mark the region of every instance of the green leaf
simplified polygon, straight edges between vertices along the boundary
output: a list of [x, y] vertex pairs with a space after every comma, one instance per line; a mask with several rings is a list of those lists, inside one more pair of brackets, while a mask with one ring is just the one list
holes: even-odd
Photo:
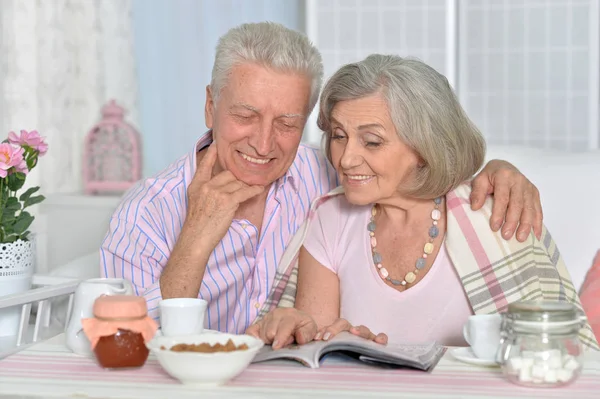
[[14, 226], [14, 233], [18, 235], [22, 234], [29, 228], [32, 223], [34, 219], [34, 217], [27, 212], [22, 212], [17, 218], [15, 223]]
[[0, 203], [4, 204], [6, 203], [9, 197], [9, 190], [6, 189], [6, 187], [2, 187], [1, 200], [2, 202]]
[[6, 243], [10, 243], [16, 241], [16, 240], [18, 237], [14, 235], [12, 235], [4, 238], [3, 242]]
[[38, 187], [32, 187], [27, 190], [19, 197], [20, 201], [26, 201], [29, 197], [30, 199], [31, 195], [38, 191], [40, 189], [39, 185]]
[[14, 223], [8, 223], [10, 224], [3, 225], [3, 228], [5, 236], [7, 237], [10, 235], [14, 234]]
[[5, 210], [3, 214], [2, 213], [2, 218], [0, 222], [3, 226], [7, 225], [8, 224], [14, 224], [14, 223], [16, 219], [15, 215], [15, 211], [11, 211]]
[[21, 204], [17, 198], [15, 197], [9, 197], [6, 202], [5, 205], [5, 209], [13, 211], [16, 211], [21, 209]]
[[17, 172], [15, 173], [9, 174], [6, 179], [7, 179], [7, 184], [8, 188], [12, 191], [17, 191], [22, 188], [23, 185], [25, 181], [25, 174], [21, 172]]
[[35, 166], [37, 163], [37, 157], [26, 158], [26, 163], [28, 170], [32, 170]]
[[39, 196], [35, 196], [31, 197], [24, 201], [23, 209], [28, 207], [42, 202], [45, 198], [43, 195], [37, 195]]

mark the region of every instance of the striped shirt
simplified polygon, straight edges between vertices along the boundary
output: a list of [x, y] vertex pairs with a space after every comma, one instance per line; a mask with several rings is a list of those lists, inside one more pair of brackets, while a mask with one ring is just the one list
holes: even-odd
[[[306, 218], [313, 199], [328, 192], [337, 185], [336, 173], [319, 149], [301, 143], [292, 165], [285, 175], [272, 184], [267, 197], [261, 232], [247, 220], [234, 220], [223, 238], [213, 251], [209, 259], [198, 296], [208, 301], [207, 318], [207, 328], [242, 334], [254, 320], [270, 292], [278, 263], [288, 243]], [[100, 248], [101, 276], [123, 278], [131, 281], [137, 295], [146, 297], [150, 317], [158, 319], [158, 304], [161, 299], [159, 277], [169, 258], [185, 221], [187, 205], [187, 188], [196, 170], [196, 155], [198, 151], [211, 143], [213, 134], [209, 131], [200, 138], [192, 151], [155, 176], [138, 182], [125, 195], [111, 218], [108, 231]]]

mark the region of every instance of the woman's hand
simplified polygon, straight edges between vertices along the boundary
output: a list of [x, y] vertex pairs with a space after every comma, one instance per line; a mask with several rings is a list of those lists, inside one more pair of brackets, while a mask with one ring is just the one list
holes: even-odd
[[517, 240], [521, 242], [525, 241], [533, 228], [534, 233], [539, 240], [541, 236], [543, 216], [539, 191], [516, 167], [506, 161], [498, 160], [492, 160], [485, 165], [483, 169], [472, 181], [471, 208], [478, 211], [483, 205], [487, 195], [493, 194], [493, 206], [490, 224], [493, 231], [498, 231], [501, 227], [503, 239], [510, 239], [517, 232]]
[[370, 340], [380, 344], [387, 344], [388, 338], [386, 334], [380, 333], [376, 335], [368, 328], [362, 325], [358, 326], [353, 326], [345, 319], [339, 318], [332, 324], [319, 330], [313, 340], [321, 340], [327, 341], [343, 331], [347, 331], [354, 335]]
[[277, 308], [270, 312], [261, 319], [246, 330], [246, 334], [251, 335], [262, 340], [266, 344], [271, 344], [273, 349], [278, 349], [290, 345], [295, 341], [299, 344], [304, 344], [312, 341], [317, 333], [317, 325], [312, 317], [305, 313], [294, 308]]

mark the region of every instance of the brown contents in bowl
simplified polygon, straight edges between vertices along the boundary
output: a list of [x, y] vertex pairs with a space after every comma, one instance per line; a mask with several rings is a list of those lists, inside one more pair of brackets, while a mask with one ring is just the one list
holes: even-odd
[[[226, 352], [230, 352], [238, 350], [248, 350], [248, 344], [241, 344], [237, 347], [230, 338], [224, 345], [219, 343], [212, 345], [207, 343], [195, 344], [186, 344], [184, 343], [175, 345], [170, 348], [171, 351], [180, 352], [198, 352], [205, 353]], [[163, 345], [161, 349], [166, 349]]]

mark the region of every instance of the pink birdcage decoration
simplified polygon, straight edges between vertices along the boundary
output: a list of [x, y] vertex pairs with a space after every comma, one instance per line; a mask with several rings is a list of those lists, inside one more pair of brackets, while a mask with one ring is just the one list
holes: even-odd
[[102, 119], [88, 133], [85, 140], [83, 159], [83, 174], [84, 190], [86, 194], [114, 193], [121, 193], [125, 191], [141, 178], [141, 146], [139, 133], [129, 124], [124, 119], [125, 110], [117, 104], [113, 99], [102, 108]]

